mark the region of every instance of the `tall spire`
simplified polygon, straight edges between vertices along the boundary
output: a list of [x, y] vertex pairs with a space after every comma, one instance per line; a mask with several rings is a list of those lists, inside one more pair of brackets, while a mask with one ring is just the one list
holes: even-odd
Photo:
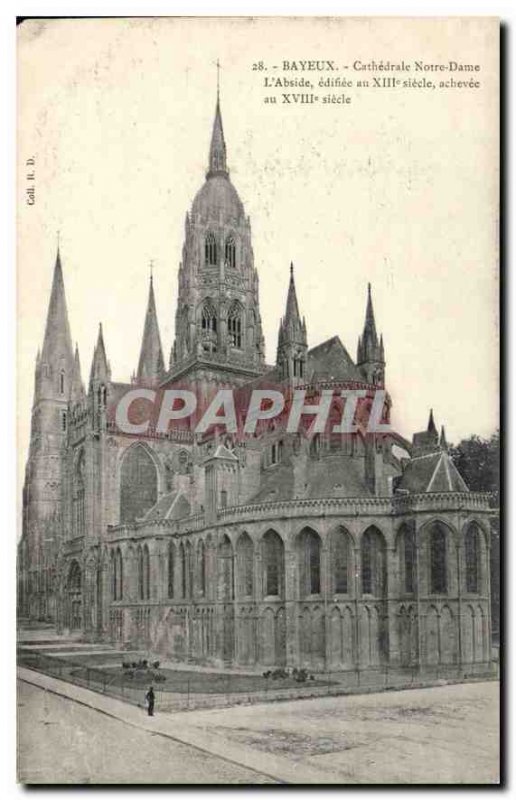
[[207, 178], [219, 175], [227, 176], [228, 172], [226, 162], [226, 146], [224, 137], [220, 105], [219, 88], [217, 85], [217, 97], [215, 115], [212, 132], [209, 155], [209, 168], [207, 174]]
[[291, 262], [290, 269], [290, 277], [287, 297], [285, 314], [280, 323], [278, 338], [277, 364], [282, 366], [283, 377], [298, 378], [304, 377], [304, 363], [306, 359], [307, 341], [305, 320], [300, 315], [294, 277], [294, 268]]
[[280, 321], [279, 340], [279, 344], [285, 340], [306, 344], [306, 327], [304, 319], [302, 320], [300, 315], [294, 277], [294, 268], [292, 262], [290, 265], [290, 277], [286, 305], [285, 315]]
[[365, 321], [363, 335], [363, 339], [369, 339], [375, 346], [378, 344], [378, 340], [375, 321], [372, 298], [371, 288], [371, 284], [368, 282], [368, 289], [366, 311]]
[[442, 450], [448, 450], [448, 445], [445, 432], [445, 428], [443, 424], [441, 427], [441, 432], [440, 437], [439, 444]]
[[384, 382], [384, 369], [385, 361], [383, 337], [378, 338], [373, 307], [371, 286], [368, 282], [366, 310], [363, 332], [358, 341], [357, 352], [357, 363], [362, 369], [364, 375], [368, 381], [376, 384]]
[[64, 366], [73, 364], [73, 350], [68, 317], [59, 246], [58, 246], [48, 309], [44, 339], [41, 355], [41, 362], [49, 365], [56, 364], [58, 359], [64, 359]]
[[94, 352], [90, 375], [90, 384], [95, 381], [103, 382], [110, 381], [111, 377], [111, 370], [107, 359], [103, 336], [102, 323], [99, 323], [99, 329], [97, 341]]
[[427, 432], [437, 435], [437, 429], [435, 425], [433, 413], [433, 409], [431, 407], [430, 411], [428, 424], [427, 428]]
[[72, 403], [76, 403], [84, 397], [84, 387], [81, 374], [81, 367], [78, 346], [76, 343], [72, 376], [70, 387], [70, 400]]
[[152, 272], [151, 271], [149, 290], [148, 301], [138, 367], [136, 377], [139, 382], [148, 382], [152, 383], [157, 382], [164, 372], [164, 361], [158, 322], [155, 301]]

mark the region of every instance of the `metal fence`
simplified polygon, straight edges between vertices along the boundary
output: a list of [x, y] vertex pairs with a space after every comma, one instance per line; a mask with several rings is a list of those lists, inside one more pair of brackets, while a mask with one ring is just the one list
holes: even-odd
[[[172, 687], [161, 688], [152, 672], [148, 673], [146, 685], [135, 686], [134, 681], [117, 667], [103, 668], [87, 665], [69, 658], [53, 656], [36, 651], [24, 649], [18, 652], [18, 664], [22, 666], [123, 701], [139, 706], [144, 706], [144, 697], [149, 685], [153, 684], [156, 698], [156, 708], [163, 711], [172, 711], [217, 708], [275, 701], [372, 692], [392, 689], [415, 688], [447, 682], [494, 679], [498, 678], [498, 664], [491, 662], [477, 662], [470, 664], [443, 664], [402, 667], [383, 665], [371, 668], [320, 672], [314, 674], [314, 678], [288, 686], [277, 686], [280, 682], [271, 677], [265, 680], [258, 674], [253, 678], [266, 681], [263, 688], [242, 691], [238, 686], [242, 678], [241, 674], [224, 673], [224, 678], [217, 672], [217, 680], [223, 684], [220, 692], [199, 692], [199, 673], [193, 674], [181, 691], [174, 691]], [[202, 673], [205, 683], [209, 682], [210, 673]]]

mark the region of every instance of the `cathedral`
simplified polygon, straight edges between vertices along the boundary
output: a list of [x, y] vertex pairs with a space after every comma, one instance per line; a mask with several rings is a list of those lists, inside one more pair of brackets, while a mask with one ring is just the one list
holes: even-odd
[[[354, 361], [338, 335], [309, 349], [305, 318], [301, 314], [291, 265], [284, 314], [280, 321], [275, 364], [267, 364], [260, 312], [259, 279], [254, 263], [250, 220], [229, 174], [220, 105], [217, 97], [206, 176], [186, 216], [175, 320], [175, 338], [167, 366], [163, 353], [151, 276], [140, 355], [134, 375], [126, 384], [113, 381], [101, 326], [87, 384], [83, 383], [78, 349], [73, 350], [65, 294], [62, 260], [58, 249], [42, 349], [37, 354], [30, 444], [23, 490], [23, 531], [18, 550], [18, 612], [21, 619], [53, 621], [59, 631], [77, 632], [86, 639], [159, 654], [166, 659], [199, 664], [306, 667], [313, 671], [462, 664], [470, 671], [482, 671], [490, 660], [489, 507], [486, 495], [470, 492], [449, 455], [444, 430], [438, 431], [431, 412], [427, 427], [409, 441], [392, 430], [370, 433], [361, 415], [379, 389], [385, 390], [385, 346], [377, 329], [370, 286], [367, 293], [364, 325]], [[342, 415], [342, 392], [360, 392], [354, 433], [321, 432], [307, 413], [297, 431], [288, 431], [284, 417], [261, 421], [252, 435], [233, 434], [216, 425], [199, 434], [187, 419], [162, 431], [153, 419], [137, 433], [118, 426], [115, 408], [128, 392], [140, 387], [161, 396], [171, 388], [193, 388], [203, 408], [219, 389], [231, 389], [242, 405], [253, 390], [275, 387], [286, 394], [300, 388], [314, 404], [332, 389], [330, 419]], [[382, 420], [390, 419], [391, 399], [386, 392]], [[142, 418], [146, 405], [135, 405], [133, 418]]]

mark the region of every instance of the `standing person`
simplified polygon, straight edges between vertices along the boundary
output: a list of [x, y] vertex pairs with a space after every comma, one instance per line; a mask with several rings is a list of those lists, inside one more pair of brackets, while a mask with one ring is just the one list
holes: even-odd
[[145, 697], [148, 704], [148, 715], [153, 716], [154, 709], [155, 697], [152, 685], [151, 685]]

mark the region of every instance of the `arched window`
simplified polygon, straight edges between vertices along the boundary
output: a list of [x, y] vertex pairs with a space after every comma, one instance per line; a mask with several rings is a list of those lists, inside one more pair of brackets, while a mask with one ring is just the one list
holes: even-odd
[[114, 602], [117, 598], [117, 585], [116, 562], [115, 554], [112, 550], [110, 560], [111, 597]]
[[145, 514], [157, 501], [157, 474], [156, 467], [151, 456], [142, 445], [134, 445], [129, 448], [123, 459], [121, 470], [120, 513], [121, 524], [126, 524], [144, 516]]
[[181, 543], [180, 549], [181, 561], [181, 595], [184, 600], [187, 596], [187, 556], [186, 549], [184, 543]]
[[208, 232], [205, 238], [205, 264], [208, 266], [216, 266], [218, 262], [217, 251], [217, 245], [215, 237], [212, 232]]
[[85, 532], [85, 483], [84, 479], [85, 463], [84, 451], [82, 448], [77, 455], [73, 479], [73, 506], [72, 529], [72, 536], [75, 537], [83, 536]]
[[284, 547], [283, 542], [278, 534], [274, 530], [270, 530], [263, 536], [263, 556], [264, 578], [264, 591], [266, 596], [284, 596]]
[[369, 527], [362, 536], [361, 549], [362, 573], [362, 594], [369, 594], [378, 597], [383, 595], [386, 587], [386, 573], [385, 542], [380, 532], [375, 527]]
[[310, 455], [317, 458], [320, 454], [321, 445], [320, 434], [316, 432], [310, 441]]
[[248, 534], [244, 532], [239, 538], [236, 546], [237, 564], [237, 578], [238, 594], [243, 597], [251, 597], [253, 594], [253, 587], [254, 583], [253, 578], [254, 547], [251, 539]]
[[122, 554], [120, 548], [118, 548], [115, 555], [115, 600], [123, 600], [123, 563]]
[[479, 593], [480, 553], [480, 548], [479, 531], [477, 526], [474, 522], [468, 528], [465, 539], [466, 584], [466, 591], [469, 593]]
[[228, 313], [228, 335], [230, 346], [240, 349], [242, 348], [242, 310], [240, 304], [235, 301], [231, 306]]
[[59, 381], [59, 393], [64, 396], [65, 390], [65, 374], [64, 370], [60, 370]]
[[174, 598], [174, 546], [173, 542], [169, 542], [168, 549], [168, 598]]
[[401, 576], [402, 576], [401, 583], [402, 592], [409, 594], [413, 594], [415, 590], [416, 566], [416, 555], [415, 532], [403, 524], [400, 534], [400, 538]]
[[331, 540], [331, 556], [333, 572], [333, 594], [347, 594], [349, 591], [350, 568], [351, 562], [350, 554], [351, 550], [349, 534], [343, 530], [337, 530], [333, 532]]
[[230, 600], [234, 599], [233, 559], [233, 549], [229, 537], [225, 534], [218, 548], [220, 587], [220, 599], [226, 600]]
[[137, 567], [138, 589], [138, 599], [143, 600], [144, 598], [144, 564], [143, 551], [141, 547], [138, 547], [137, 556]]
[[236, 249], [234, 237], [231, 235], [229, 235], [226, 240], [225, 245], [225, 263], [232, 268], [236, 268]]
[[433, 594], [443, 594], [447, 592], [447, 573], [446, 532], [440, 524], [436, 523], [430, 530], [430, 538], [429, 542], [430, 548], [430, 592]]
[[198, 558], [198, 569], [199, 593], [204, 597], [206, 590], [206, 555], [204, 542], [201, 540], [198, 545], [198, 550], [197, 554]]
[[319, 536], [313, 530], [306, 528], [300, 533], [298, 543], [300, 590], [302, 596], [319, 594], [321, 590], [321, 542]]
[[214, 307], [210, 300], [206, 300], [202, 308], [201, 319], [201, 328], [203, 348], [206, 352], [216, 352], [217, 348], [217, 316]]
[[150, 599], [150, 561], [149, 550], [146, 544], [143, 549], [143, 599]]

